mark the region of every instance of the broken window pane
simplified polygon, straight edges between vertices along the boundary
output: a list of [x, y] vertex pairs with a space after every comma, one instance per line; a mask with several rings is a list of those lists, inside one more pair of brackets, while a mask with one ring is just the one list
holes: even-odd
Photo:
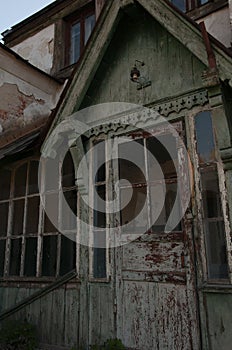
[[34, 233], [38, 233], [39, 214], [40, 197], [39, 196], [35, 196], [37, 197], [28, 198], [27, 209], [26, 232], [26, 234]]
[[24, 275], [27, 276], [36, 276], [36, 270], [37, 252], [37, 238], [30, 238], [26, 239], [26, 241], [25, 258], [24, 265]]
[[61, 246], [60, 265], [60, 274], [61, 276], [65, 274], [74, 269], [75, 269], [76, 261], [76, 243], [70, 239], [63, 235], [61, 237]]
[[24, 164], [16, 169], [15, 175], [14, 190], [14, 196], [16, 197], [25, 196], [26, 188], [27, 170], [27, 163]]
[[31, 194], [37, 193], [39, 192], [38, 183], [38, 168], [39, 162], [37, 161], [30, 161], [29, 174], [29, 178], [28, 193]]
[[9, 199], [10, 195], [10, 191], [11, 177], [11, 171], [7, 170], [1, 170], [0, 173], [0, 200]]
[[205, 111], [198, 114], [195, 118], [196, 139], [197, 143], [197, 151], [200, 163], [207, 163], [211, 162], [215, 160], [215, 147], [213, 131], [212, 124], [211, 115], [209, 111]]
[[57, 236], [44, 236], [43, 239], [43, 246], [42, 265], [42, 276], [54, 276], [56, 275], [56, 271], [57, 251]]
[[6, 241], [4, 240], [0, 240], [0, 276], [2, 277], [4, 274], [4, 269], [5, 253], [5, 249]]
[[24, 206], [25, 200], [23, 199], [19, 199], [21, 200], [15, 200], [13, 203], [13, 228], [12, 235], [21, 235], [23, 232], [24, 212]]
[[19, 276], [20, 274], [21, 255], [21, 246], [22, 244], [21, 239], [12, 239], [11, 242], [10, 262], [10, 269], [9, 274], [12, 276]]
[[7, 235], [8, 219], [8, 217], [9, 203], [7, 202], [3, 203], [0, 203], [0, 236], [2, 236], [3, 237]]
[[99, 247], [94, 248], [93, 263], [93, 277], [96, 278], [106, 278], [106, 249], [104, 248], [106, 245], [106, 235], [105, 231], [97, 231], [99, 232], [94, 232], [94, 242], [95, 246], [101, 246], [98, 248]]

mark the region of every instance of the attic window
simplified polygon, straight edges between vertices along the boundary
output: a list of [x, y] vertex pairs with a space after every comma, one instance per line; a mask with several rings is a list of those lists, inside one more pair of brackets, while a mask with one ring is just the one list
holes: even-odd
[[76, 13], [70, 16], [66, 20], [66, 65], [71, 65], [78, 61], [89, 38], [94, 27], [95, 23], [95, 12], [93, 6], [89, 6], [84, 8]]

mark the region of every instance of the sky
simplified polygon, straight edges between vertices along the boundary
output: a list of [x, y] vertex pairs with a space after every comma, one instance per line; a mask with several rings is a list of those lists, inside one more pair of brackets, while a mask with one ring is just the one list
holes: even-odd
[[[21, 1], [15, 0], [6, 0], [4, 1], [2, 0], [1, 4], [0, 21], [0, 33], [6, 30], [11, 28], [14, 25], [20, 22], [31, 15], [50, 4], [51, 3], [55, 1], [53, 0], [19, 0]], [[1, 34], [0, 35], [0, 40], [1, 38]]]

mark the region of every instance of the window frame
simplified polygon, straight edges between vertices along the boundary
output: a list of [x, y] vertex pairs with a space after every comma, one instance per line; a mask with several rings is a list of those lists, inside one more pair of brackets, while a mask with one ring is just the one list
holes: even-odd
[[[64, 66], [66, 67], [71, 66], [77, 62], [78, 62], [88, 41], [88, 39], [86, 43], [85, 40], [85, 20], [90, 16], [94, 15], [95, 17], [95, 21], [96, 23], [95, 5], [94, 3], [90, 3], [85, 6], [84, 7], [79, 9], [70, 15], [64, 18], [65, 28], [65, 45]], [[78, 23], [80, 23], [80, 56], [75, 61], [71, 62], [71, 49], [72, 45], [71, 38], [72, 26]]]
[[[62, 236], [58, 229], [53, 232], [45, 232], [45, 213], [40, 198], [40, 193], [38, 192], [30, 194], [28, 193], [29, 185], [29, 179], [30, 163], [36, 161], [39, 165], [39, 158], [35, 156], [18, 161], [1, 167], [1, 170], [10, 170], [11, 172], [10, 194], [8, 199], [0, 200], [0, 204], [5, 202], [9, 202], [7, 231], [5, 236], [1, 236], [0, 240], [5, 242], [5, 251], [3, 276], [0, 276], [0, 282], [11, 281], [26, 282], [24, 281], [40, 282], [53, 281], [62, 276], [60, 273], [61, 244]], [[55, 273], [53, 276], [42, 274], [43, 254], [43, 241], [45, 237], [57, 237], [56, 252], [56, 262]], [[25, 275], [26, 249], [26, 240], [32, 238], [36, 238], [37, 242], [36, 257], [36, 273], [30, 276]], [[28, 211], [27, 212], [28, 203], [30, 198], [39, 198], [38, 213], [38, 231], [33, 233], [28, 233], [26, 227]], [[11, 234], [13, 227], [13, 203], [17, 200], [24, 200], [23, 226], [23, 230], [22, 234], [18, 235]], [[20, 239], [22, 244], [20, 258], [20, 270], [19, 274], [10, 274], [11, 248], [12, 240]], [[27, 165], [26, 187], [24, 196], [16, 197], [14, 195], [14, 184], [16, 171], [25, 164]], [[79, 274], [79, 244], [75, 243], [75, 269]], [[46, 192], [44, 186], [44, 176], [45, 174], [44, 163], [41, 169], [42, 173], [41, 194], [44, 198], [45, 193], [51, 193], [54, 191]], [[77, 186], [66, 188], [62, 188], [62, 179], [61, 176], [59, 178], [59, 186], [58, 190], [60, 195], [62, 191], [69, 191], [75, 189], [77, 190]], [[77, 199], [78, 213], [79, 211], [79, 192], [77, 191]], [[60, 176], [62, 170], [62, 164], [60, 161], [59, 165]], [[59, 200], [59, 213], [61, 209], [61, 205]], [[79, 230], [75, 230], [75, 234], [78, 235]]]

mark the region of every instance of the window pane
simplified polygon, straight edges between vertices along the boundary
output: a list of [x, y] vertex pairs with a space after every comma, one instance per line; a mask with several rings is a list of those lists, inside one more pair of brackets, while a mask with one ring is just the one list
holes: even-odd
[[[120, 197], [121, 219], [121, 225], [128, 225], [123, 228], [123, 232], [128, 232], [132, 233], [142, 229], [145, 233], [148, 228], [148, 216], [146, 198], [147, 200], [147, 186], [130, 189], [120, 189]], [[141, 215], [139, 215], [143, 208], [145, 208]], [[128, 198], [131, 199], [127, 205]]]
[[10, 190], [11, 176], [11, 172], [8, 170], [1, 170], [0, 173], [0, 200], [7, 199], [9, 198], [10, 194]]
[[27, 170], [27, 163], [24, 164], [18, 168], [17, 169], [15, 173], [14, 194], [16, 196], [14, 197], [19, 196], [25, 196], [26, 188]]
[[85, 20], [85, 44], [86, 44], [90, 36], [95, 24], [95, 15], [90, 15], [92, 16], [88, 16]]
[[76, 259], [76, 243], [63, 235], [61, 237], [61, 247], [60, 266], [60, 275], [63, 275], [74, 269], [75, 269]]
[[19, 276], [20, 272], [21, 256], [21, 239], [13, 239], [11, 240], [11, 244], [10, 263], [10, 269], [9, 274], [12, 276]]
[[4, 203], [1, 203], [0, 206], [0, 236], [2, 236], [2, 237], [7, 235], [8, 218], [8, 214], [9, 204], [8, 202]]
[[58, 209], [59, 197], [59, 193], [52, 193], [54, 194], [50, 194], [46, 195], [46, 208], [48, 208], [49, 218], [45, 212], [44, 227], [44, 232], [48, 232], [46, 233], [53, 232], [57, 232], [58, 230], [58, 215], [59, 207]]
[[96, 143], [95, 144], [93, 148], [93, 154], [94, 164], [93, 169], [95, 175], [96, 173], [95, 182], [101, 182], [105, 181], [105, 175], [106, 177], [105, 168], [105, 142], [103, 141]]
[[72, 230], [76, 229], [77, 223], [76, 214], [77, 216], [77, 191], [75, 190], [71, 191], [68, 191], [64, 192], [64, 196], [71, 210], [75, 215], [75, 217], [71, 215], [71, 211], [69, 216], [68, 213], [67, 213], [61, 217], [62, 227], [65, 229], [72, 229]]
[[0, 240], [0, 276], [2, 277], [4, 274], [4, 269], [5, 253], [5, 247], [6, 241], [4, 240]]
[[97, 210], [93, 210], [94, 224], [95, 227], [104, 228], [106, 227], [106, 223], [105, 204], [105, 186], [103, 185], [101, 186], [97, 186], [95, 187], [97, 194], [94, 199], [94, 208]]
[[58, 177], [56, 178], [53, 177], [55, 176], [49, 176], [49, 174], [52, 174], [54, 170], [53, 169], [57, 167], [57, 161], [56, 159], [52, 160], [52, 159], [45, 163], [44, 162], [45, 166], [45, 190], [48, 191], [54, 190], [58, 190]]
[[106, 244], [106, 239], [105, 232], [95, 232], [94, 235], [94, 241], [95, 245], [102, 246], [102, 248], [94, 248], [93, 255], [93, 277], [96, 278], [106, 278], [106, 250], [104, 247]]
[[222, 217], [222, 210], [221, 206], [220, 193], [218, 183], [218, 179], [216, 171], [203, 171], [202, 169], [201, 173], [202, 183], [203, 194], [204, 212], [204, 216], [208, 218], [213, 218]]
[[77, 24], [72, 25], [71, 30], [71, 45], [70, 60], [70, 64], [76, 63], [80, 56], [80, 23], [75, 23]]
[[[160, 135], [156, 137], [150, 137], [146, 140], [146, 144], [148, 152], [148, 159], [149, 177], [149, 181], [157, 181], [163, 172], [164, 178], [177, 177], [176, 169], [178, 160], [176, 140], [175, 137], [170, 134], [166, 134], [164, 135]], [[162, 170], [162, 172], [157, 171], [157, 165], [155, 161], [156, 160]], [[172, 154], [169, 154], [168, 150], [171, 150]]]
[[186, 0], [171, 0], [172, 4], [174, 5], [182, 11], [185, 12], [186, 10]]
[[63, 162], [62, 169], [62, 186], [65, 187], [70, 187], [75, 186], [75, 174], [73, 161], [70, 152], [68, 152], [65, 157]]
[[57, 236], [44, 236], [43, 239], [43, 249], [42, 268], [42, 275], [45, 276], [55, 276], [56, 274], [56, 270], [57, 250]]
[[228, 278], [228, 266], [227, 261], [226, 244], [225, 239], [224, 224], [221, 220], [217, 222], [209, 222], [207, 229], [207, 252], [208, 268], [209, 278], [215, 279]]
[[19, 235], [23, 233], [23, 229], [24, 213], [24, 199], [20, 199], [22, 200], [16, 200], [14, 201], [13, 210], [13, 230], [12, 235]]
[[39, 162], [37, 161], [32, 161], [30, 162], [29, 175], [29, 184], [28, 193], [31, 194], [37, 193], [39, 192], [38, 185], [38, 168]]
[[211, 162], [215, 160], [215, 148], [213, 132], [211, 117], [211, 116], [210, 112], [206, 111], [207, 112], [202, 112], [198, 114], [195, 118], [196, 137], [197, 145], [197, 151], [200, 163], [204, 163]]
[[35, 197], [29, 198], [28, 197], [27, 210], [26, 229], [26, 234], [34, 233], [38, 233], [39, 212], [40, 199], [39, 195]]
[[26, 239], [25, 261], [24, 266], [24, 275], [27, 276], [36, 276], [36, 269], [37, 251], [37, 238], [30, 238]]

